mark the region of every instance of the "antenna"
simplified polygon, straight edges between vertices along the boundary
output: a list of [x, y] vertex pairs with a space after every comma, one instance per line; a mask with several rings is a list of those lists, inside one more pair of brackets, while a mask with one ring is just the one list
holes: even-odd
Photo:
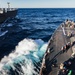
[[10, 2], [7, 2], [8, 6], [9, 9], [10, 7]]

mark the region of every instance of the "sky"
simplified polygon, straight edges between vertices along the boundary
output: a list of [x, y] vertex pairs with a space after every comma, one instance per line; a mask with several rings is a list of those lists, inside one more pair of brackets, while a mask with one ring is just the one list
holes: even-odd
[[0, 8], [4, 8], [2, 7], [7, 8], [7, 2], [10, 2], [10, 6], [14, 8], [75, 8], [75, 0], [0, 0]]

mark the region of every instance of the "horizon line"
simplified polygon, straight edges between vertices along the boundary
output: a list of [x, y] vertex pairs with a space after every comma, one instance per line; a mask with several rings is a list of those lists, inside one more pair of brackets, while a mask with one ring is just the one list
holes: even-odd
[[75, 8], [75, 7], [14, 7], [17, 8]]

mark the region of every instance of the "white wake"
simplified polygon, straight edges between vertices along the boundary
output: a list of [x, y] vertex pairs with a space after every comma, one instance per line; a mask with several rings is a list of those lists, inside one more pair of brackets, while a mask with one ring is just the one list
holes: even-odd
[[14, 51], [9, 54], [8, 56], [3, 56], [5, 57], [1, 60], [0, 65], [0, 75], [34, 75], [32, 74], [36, 75], [40, 75], [38, 74], [39, 72], [38, 68], [40, 68], [40, 66], [38, 66], [38, 63], [40, 63], [41, 59], [43, 56], [45, 52], [47, 47], [47, 43], [46, 43], [40, 39], [36, 40], [29, 39], [25, 39], [23, 40], [20, 42], [19, 42]]

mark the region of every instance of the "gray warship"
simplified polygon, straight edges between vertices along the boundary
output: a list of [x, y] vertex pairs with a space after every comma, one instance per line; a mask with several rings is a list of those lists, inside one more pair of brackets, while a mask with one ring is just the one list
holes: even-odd
[[51, 38], [50, 39], [48, 43], [48, 46], [46, 51], [43, 57], [41, 66], [40, 71], [40, 75], [75, 75], [75, 23], [72, 21], [67, 19], [67, 20], [60, 25], [55, 31]]

